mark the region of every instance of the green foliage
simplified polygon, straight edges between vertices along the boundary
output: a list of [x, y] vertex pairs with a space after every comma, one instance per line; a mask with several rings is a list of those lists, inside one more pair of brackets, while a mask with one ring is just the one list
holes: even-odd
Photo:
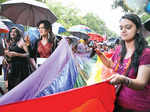
[[0, 3], [6, 2], [8, 0], [0, 0]]
[[124, 4], [123, 0], [113, 0], [112, 8], [114, 9], [120, 7], [122, 8], [124, 12], [129, 12], [130, 11]]
[[77, 23], [78, 24], [79, 19], [80, 21], [80, 17], [77, 16], [78, 12], [78, 11], [72, 8], [68, 8], [61, 5], [61, 3], [53, 3], [53, 6], [52, 4], [48, 4], [48, 6], [53, 13], [54, 11], [55, 16], [56, 15], [58, 19], [57, 23], [58, 22], [65, 26], [65, 28], [69, 28], [71, 26], [75, 24], [73, 23]]
[[130, 12], [135, 13], [139, 15], [140, 15], [145, 12], [143, 11], [145, 10], [139, 9], [141, 10], [134, 10], [127, 7], [129, 6], [125, 5], [125, 0], [113, 0], [112, 8], [115, 8], [113, 9], [120, 7], [122, 8], [124, 12]]
[[[150, 19], [150, 14], [146, 13], [144, 13], [141, 17], [142, 23], [143, 23], [149, 19]], [[147, 41], [150, 46], [150, 36], [146, 38]]]
[[[39, 1], [45, 3], [46, 3], [50, 10], [56, 15], [58, 19], [57, 22], [60, 23], [67, 29], [74, 25], [77, 25], [82, 24], [88, 26], [91, 30], [92, 28], [93, 32], [99, 33], [101, 35], [107, 34], [108, 37], [116, 36], [116, 33], [113, 32], [108, 29], [105, 24], [103, 20], [102, 20], [96, 15], [92, 13], [88, 13], [85, 15], [79, 15], [80, 10], [75, 8], [69, 7], [71, 6], [66, 7], [64, 6], [59, 2], [51, 1], [50, 3], [49, 0], [37, 0], [35, 1]], [[0, 0], [0, 3], [7, 1], [8, 0]], [[64, 35], [71, 35], [67, 32], [65, 32]]]
[[106, 27], [104, 21], [103, 21], [97, 16], [92, 13], [88, 13], [82, 18], [85, 19], [86, 23], [87, 21], [86, 25], [92, 29], [97, 33], [103, 34], [105, 31]]
[[150, 14], [146, 13], [142, 13], [144, 14], [141, 16], [142, 23], [143, 23], [150, 18]]
[[[110, 31], [106, 26], [103, 20], [101, 20], [98, 16], [93, 14], [94, 13], [88, 13], [85, 15], [79, 15], [80, 10], [78, 9], [74, 9], [76, 8], [62, 6], [62, 4], [58, 2], [53, 3], [53, 2], [47, 4], [51, 11], [56, 15], [58, 19], [57, 22], [61, 23], [66, 29], [67, 29], [72, 26], [75, 25], [82, 24], [87, 26], [93, 30], [93, 31], [102, 35], [104, 35], [106, 32], [108, 36], [112, 36], [116, 35], [115, 33]], [[68, 33], [64, 33], [67, 34], [68, 36]]]

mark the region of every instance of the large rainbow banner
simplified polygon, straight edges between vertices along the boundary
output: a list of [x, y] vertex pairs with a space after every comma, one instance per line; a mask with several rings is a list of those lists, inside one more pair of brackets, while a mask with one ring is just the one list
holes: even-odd
[[73, 54], [71, 49], [66, 40], [64, 38], [60, 44], [52, 55], [34, 72], [27, 78], [22, 82], [10, 91], [1, 97], [0, 98], [0, 112], [51, 112], [49, 111], [58, 112], [111, 112], [113, 111], [115, 96], [115, 91], [114, 86], [110, 85], [107, 81], [95, 84], [95, 83], [100, 81], [93, 81], [92, 85], [87, 84], [91, 76], [91, 71], [92, 69], [89, 59], [84, 59]]

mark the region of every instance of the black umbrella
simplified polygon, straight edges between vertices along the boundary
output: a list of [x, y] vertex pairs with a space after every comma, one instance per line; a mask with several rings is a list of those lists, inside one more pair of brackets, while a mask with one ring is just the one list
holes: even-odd
[[57, 19], [57, 18], [49, 9], [46, 5], [46, 4], [33, 0], [28, 1], [26, 0], [11, 0], [6, 2], [5, 2], [1, 4], [1, 8], [0, 13], [1, 16], [4, 16], [8, 18], [13, 21], [13, 22], [17, 24], [21, 24], [29, 26], [36, 26], [36, 25], [40, 20], [44, 20], [45, 19], [49, 21], [50, 23], [54, 23]]

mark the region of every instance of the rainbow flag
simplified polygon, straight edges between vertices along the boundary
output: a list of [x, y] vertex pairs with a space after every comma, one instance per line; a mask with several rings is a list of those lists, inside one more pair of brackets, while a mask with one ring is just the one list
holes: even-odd
[[[100, 109], [105, 108], [106, 111], [108, 109], [103, 105], [102, 101], [98, 102], [104, 98], [102, 93], [107, 92], [112, 97], [107, 97], [106, 99], [110, 102], [111, 100], [111, 108], [109, 112], [112, 112], [114, 99], [114, 87], [111, 85], [105, 82], [99, 84], [88, 86], [88, 80], [91, 76], [91, 72], [92, 68], [91, 60], [86, 58], [80, 57], [76, 55], [73, 55], [72, 51], [70, 47], [65, 39], [63, 39], [60, 44], [55, 51], [38, 69], [22, 82], [10, 91], [1, 97], [0, 98], [0, 111], [3, 110], [7, 110], [7, 109], [14, 112], [19, 112], [22, 107], [24, 112], [24, 110], [28, 111], [28, 107], [30, 107], [34, 109], [37, 108], [36, 112], [37, 112], [42, 109], [42, 104], [44, 109], [44, 107], [49, 108], [48, 104], [51, 105], [49, 110], [55, 110], [55, 112], [60, 108], [54, 108], [57, 104], [62, 110], [61, 112], [74, 112], [82, 112], [78, 110], [80, 110], [84, 109], [85, 111], [89, 106], [91, 109], [96, 108], [96, 107], [101, 105]], [[65, 107], [65, 105], [67, 110], [62, 111]], [[106, 103], [107, 107], [110, 103]], [[86, 97], [82, 99], [81, 97], [84, 96]], [[75, 105], [72, 108], [71, 104]], [[92, 89], [86, 89], [88, 88], [94, 88]], [[15, 108], [19, 108], [16, 111]], [[88, 87], [83, 87], [83, 86], [87, 86]], [[78, 88], [79, 89], [74, 89], [74, 88]], [[62, 95], [66, 95], [65, 97]], [[42, 111], [46, 112], [45, 110]], [[110, 91], [109, 89], [110, 86]], [[63, 92], [66, 91], [68, 92]], [[45, 96], [47, 97], [42, 97]], [[80, 101], [81, 98], [81, 103]]]
[[0, 106], [0, 112], [113, 112], [114, 107], [115, 95], [115, 88], [107, 82], [101, 82], [103, 83], [96, 84], [89, 86], [84, 87], [70, 90], [56, 94], [48, 96], [30, 100], [17, 103], [12, 103], [14, 104]]
[[72, 52], [70, 47], [65, 39], [63, 39], [60, 44], [52, 55], [46, 60], [44, 64], [43, 64], [34, 72], [27, 78], [14, 88], [10, 91], [1, 97], [0, 98], [0, 105], [12, 103], [16, 102], [23, 101], [39, 97], [40, 96], [42, 96], [52, 94], [70, 89], [72, 89], [74, 86], [78, 72], [74, 62]]

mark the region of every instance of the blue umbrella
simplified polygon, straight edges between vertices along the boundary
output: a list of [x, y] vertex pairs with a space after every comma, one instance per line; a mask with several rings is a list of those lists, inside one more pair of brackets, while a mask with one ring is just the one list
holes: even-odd
[[35, 43], [38, 38], [39, 40], [40, 34], [37, 28], [35, 27], [31, 27], [25, 32], [25, 36], [28, 35], [30, 39], [31, 44], [34, 46]]
[[66, 32], [66, 30], [64, 26], [61, 24], [56, 22], [52, 24], [52, 29], [54, 34], [59, 34], [65, 32]]
[[19, 28], [23, 33], [24, 31], [24, 26], [20, 24], [16, 24], [11, 21], [7, 19], [2, 19], [2, 21], [10, 30], [10, 28], [15, 26], [15, 27]]

